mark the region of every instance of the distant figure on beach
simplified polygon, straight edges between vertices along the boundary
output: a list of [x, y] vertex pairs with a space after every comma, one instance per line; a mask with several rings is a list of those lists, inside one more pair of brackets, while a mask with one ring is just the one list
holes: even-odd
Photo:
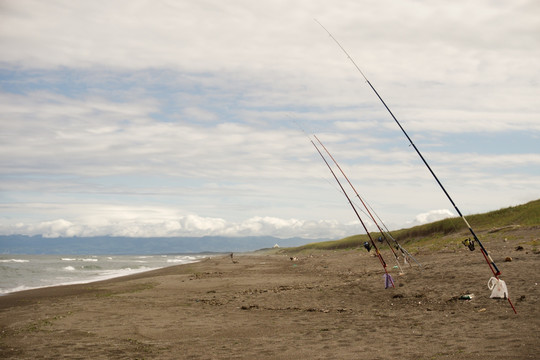
[[231, 253], [230, 255], [231, 261], [233, 258], [233, 253]]

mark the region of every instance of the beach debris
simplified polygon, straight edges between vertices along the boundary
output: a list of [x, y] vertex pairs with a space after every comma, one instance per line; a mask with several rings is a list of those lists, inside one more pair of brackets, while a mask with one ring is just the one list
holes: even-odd
[[482, 308], [477, 311], [479, 312], [485, 312], [486, 310], [486, 308]]
[[505, 260], [505, 262], [511, 262], [513, 260], [512, 257], [506, 257]]
[[[499, 228], [494, 228], [488, 231], [488, 233], [493, 233], [498, 232], [504, 230], [514, 230], [520, 228], [520, 225], [506, 225], [508, 226], [497, 227]], [[507, 238], [505, 238], [504, 241], [507, 242]]]
[[471, 300], [476, 296], [473, 294], [464, 294], [459, 297], [460, 300]]
[[523, 246], [520, 246], [520, 245], [515, 248], [516, 251], [520, 251], [524, 250]]

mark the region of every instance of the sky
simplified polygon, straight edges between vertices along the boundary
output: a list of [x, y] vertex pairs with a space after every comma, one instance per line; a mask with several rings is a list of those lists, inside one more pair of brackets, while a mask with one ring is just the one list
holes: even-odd
[[[37, 0], [1, 0], [0, 9], [0, 235], [18, 234], [52, 236], [237, 236], [270, 235], [280, 237], [339, 238], [365, 231], [306, 134], [316, 134], [331, 152], [358, 191], [389, 229], [399, 229], [455, 215], [456, 211], [358, 70], [315, 20], [323, 24], [349, 53], [404, 127], [464, 215], [500, 209], [540, 199], [540, 1], [497, 1], [277, 0], [121, 1]], [[360, 213], [369, 229], [376, 229], [365, 213]]]

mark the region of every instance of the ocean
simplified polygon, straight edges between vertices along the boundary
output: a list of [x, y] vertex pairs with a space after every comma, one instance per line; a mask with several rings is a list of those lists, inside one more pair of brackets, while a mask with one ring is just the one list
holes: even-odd
[[55, 255], [0, 255], [0, 296], [13, 292], [37, 288], [71, 284], [86, 283], [118, 277], [175, 265], [196, 262], [209, 255], [189, 254], [182, 255], [110, 255], [67, 256]]

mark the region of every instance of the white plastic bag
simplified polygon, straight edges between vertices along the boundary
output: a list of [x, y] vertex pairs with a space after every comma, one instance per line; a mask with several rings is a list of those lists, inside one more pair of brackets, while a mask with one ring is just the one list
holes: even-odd
[[495, 278], [496, 277], [491, 277], [488, 282], [488, 286], [489, 290], [493, 290], [492, 291], [490, 298], [499, 298], [504, 299], [508, 298], [508, 292], [506, 284], [503, 280]]

